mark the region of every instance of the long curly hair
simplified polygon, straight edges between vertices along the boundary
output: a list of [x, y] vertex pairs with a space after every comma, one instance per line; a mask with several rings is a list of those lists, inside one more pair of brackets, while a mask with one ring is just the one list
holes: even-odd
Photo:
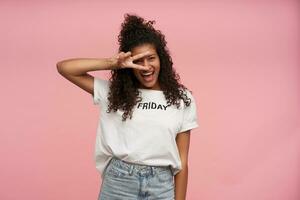
[[[185, 89], [187, 89], [184, 85], [179, 82], [180, 78], [173, 67], [173, 62], [166, 44], [165, 36], [160, 31], [153, 28], [154, 21], [145, 21], [142, 17], [128, 13], [124, 15], [125, 19], [121, 26], [121, 30], [118, 36], [119, 48], [119, 52], [126, 52], [131, 51], [132, 48], [142, 44], [150, 44], [154, 45], [160, 60], [160, 70], [158, 80], [161, 89], [167, 101], [167, 106], [175, 105], [178, 109], [180, 106], [180, 100], [183, 100], [186, 106], [190, 105], [191, 100], [187, 95]], [[124, 68], [118, 69], [111, 70], [111, 77], [109, 78], [110, 84], [110, 89], [108, 95], [108, 100], [109, 102], [107, 112], [108, 114], [112, 111], [116, 112], [118, 109], [124, 111], [122, 117], [122, 121], [125, 121], [128, 117], [131, 119], [133, 114], [132, 110], [135, 105], [142, 100], [139, 90], [138, 91], [139, 81], [135, 76], [131, 68]]]

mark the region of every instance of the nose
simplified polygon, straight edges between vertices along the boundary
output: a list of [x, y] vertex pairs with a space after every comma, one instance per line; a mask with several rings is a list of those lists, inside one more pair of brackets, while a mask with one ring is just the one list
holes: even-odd
[[143, 66], [149, 66], [149, 63], [147, 58], [144, 58], [143, 61]]

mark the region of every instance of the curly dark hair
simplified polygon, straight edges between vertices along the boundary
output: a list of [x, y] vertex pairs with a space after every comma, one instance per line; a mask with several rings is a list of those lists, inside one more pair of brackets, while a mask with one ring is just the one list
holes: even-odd
[[[187, 95], [185, 89], [187, 89], [184, 85], [179, 82], [180, 78], [173, 67], [173, 62], [166, 44], [165, 36], [160, 31], [153, 28], [154, 21], [145, 21], [142, 17], [132, 14], [124, 14], [125, 19], [121, 26], [121, 30], [118, 36], [119, 48], [119, 52], [127, 52], [139, 45], [146, 44], [150, 44], [154, 45], [160, 60], [160, 70], [158, 80], [161, 90], [162, 90], [167, 101], [167, 106], [176, 105], [179, 109], [181, 98], [186, 106], [190, 105], [191, 100]], [[110, 90], [108, 96], [109, 105], [108, 106], [107, 113], [112, 111], [116, 112], [118, 109], [124, 111], [122, 117], [122, 121], [125, 121], [128, 116], [131, 120], [133, 112], [132, 109], [138, 102], [142, 101], [138, 88], [139, 86], [139, 82], [135, 76], [131, 68], [123, 68], [121, 69], [117, 69], [111, 70], [110, 85]]]

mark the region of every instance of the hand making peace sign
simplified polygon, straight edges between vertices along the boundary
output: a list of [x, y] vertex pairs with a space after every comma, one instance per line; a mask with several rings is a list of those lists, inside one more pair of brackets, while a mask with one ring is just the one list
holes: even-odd
[[141, 70], [149, 70], [149, 68], [148, 66], [138, 65], [133, 62], [134, 61], [139, 59], [150, 54], [150, 52], [148, 51], [132, 56], [130, 51], [126, 52], [127, 53], [122, 52], [118, 53], [114, 58], [113, 56], [114, 63], [116, 63], [116, 66], [120, 68], [135, 68]]

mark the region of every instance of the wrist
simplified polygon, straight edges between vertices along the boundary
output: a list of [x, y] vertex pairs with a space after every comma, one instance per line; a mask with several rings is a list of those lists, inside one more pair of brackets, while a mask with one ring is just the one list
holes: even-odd
[[120, 68], [118, 66], [118, 60], [112, 57], [111, 57], [106, 59], [107, 61], [108, 69], [112, 70]]

